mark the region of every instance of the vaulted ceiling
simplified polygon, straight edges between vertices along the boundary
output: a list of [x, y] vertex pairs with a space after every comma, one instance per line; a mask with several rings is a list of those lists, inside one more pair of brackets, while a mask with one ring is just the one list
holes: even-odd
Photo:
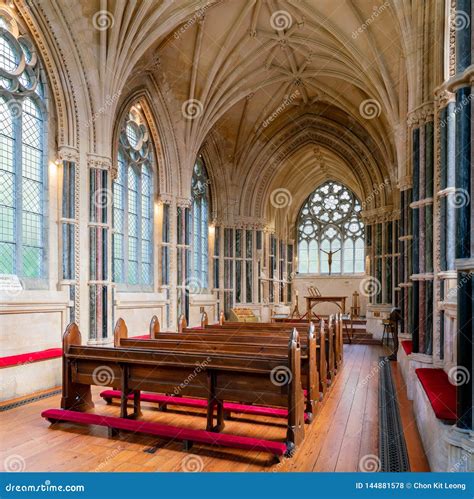
[[[326, 177], [344, 180], [361, 199], [371, 198], [370, 208], [392, 204], [392, 189], [397, 181], [400, 141], [404, 141], [408, 90], [415, 82], [407, 72], [415, 44], [412, 1], [400, 0], [375, 1], [371, 0], [172, 0], [100, 1], [80, 0], [58, 7], [74, 31], [93, 90], [92, 102], [120, 93], [123, 99], [132, 90], [147, 84], [159, 97], [157, 121], [167, 116], [167, 126], [172, 128], [180, 168], [190, 172], [196, 155], [202, 150], [208, 161], [211, 178], [218, 178], [221, 184], [215, 194], [217, 210], [233, 199], [235, 216], [271, 217], [270, 194], [284, 184], [297, 204]], [[111, 120], [97, 127], [97, 134], [111, 134]], [[190, 175], [182, 175], [181, 188], [184, 195], [189, 189]], [[381, 196], [370, 196], [375, 185], [387, 185]]]

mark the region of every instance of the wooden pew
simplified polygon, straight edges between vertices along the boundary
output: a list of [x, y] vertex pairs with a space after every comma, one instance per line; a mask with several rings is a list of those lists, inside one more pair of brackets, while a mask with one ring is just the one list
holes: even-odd
[[[265, 343], [267, 338], [284, 333], [290, 330], [291, 325], [287, 323], [255, 323], [225, 322], [223, 326], [217, 325], [209, 325], [204, 328], [187, 328], [184, 316], [180, 324], [180, 334], [198, 334], [202, 337], [207, 337], [211, 334], [221, 334], [223, 339], [229, 340], [229, 336], [242, 335], [246, 335], [252, 337], [252, 342]], [[320, 393], [324, 396], [335, 375], [334, 336], [334, 326], [330, 324], [326, 333], [326, 322], [322, 319], [319, 335], [319, 339], [317, 336], [317, 345], [327, 345], [320, 360], [321, 353], [319, 347], [317, 350], [318, 358], [317, 362], [319, 373]], [[305, 329], [307, 322], [297, 324], [297, 329], [300, 333]], [[302, 346], [304, 349], [304, 336], [301, 336]]]
[[[122, 391], [120, 418], [108, 418], [122, 420], [140, 416], [139, 395], [141, 390], [159, 393], [171, 392], [173, 386], [182, 385], [183, 380], [190, 380], [182, 390], [182, 395], [207, 398], [207, 430], [221, 431], [224, 427], [223, 401], [286, 407], [287, 413], [286, 453], [290, 454], [304, 439], [304, 402], [301, 381], [301, 347], [298, 332], [294, 330], [289, 337], [286, 357], [261, 354], [229, 354], [225, 353], [176, 351], [171, 355], [167, 350], [98, 347], [81, 345], [81, 337], [77, 324], [71, 323], [63, 336], [63, 392], [61, 402], [62, 411], [44, 412], [44, 417], [53, 421], [69, 421], [80, 422], [73, 411], [84, 411], [94, 406], [91, 397], [91, 385], [120, 386]], [[271, 380], [276, 370], [282, 370], [289, 374], [286, 382], [276, 384]], [[133, 393], [134, 399], [134, 411], [132, 415], [128, 415], [128, 399]], [[108, 427], [123, 429], [124, 423], [109, 421]], [[217, 407], [217, 425], [214, 427], [214, 411]], [[98, 417], [93, 424], [100, 424], [101, 416], [93, 415]], [[136, 423], [135, 431], [140, 431], [140, 422]], [[101, 372], [106, 374], [106, 379], [100, 379]], [[235, 437], [237, 446], [240, 437]], [[195, 369], [198, 364], [201, 370]]]
[[[240, 354], [260, 354], [283, 357], [287, 355], [287, 344], [291, 331], [276, 336], [272, 333], [255, 339], [255, 335], [236, 332], [233, 336], [229, 337], [227, 330], [225, 334], [214, 333], [196, 334], [197, 330], [192, 330], [192, 333], [160, 333], [155, 339], [151, 340], [128, 338], [128, 332], [127, 327], [123, 319], [119, 319], [114, 330], [114, 345], [118, 347], [146, 349], [165, 349], [172, 352], [187, 351], [197, 352], [202, 351], [217, 353]], [[317, 345], [314, 325], [312, 323], [305, 336], [300, 337], [302, 351], [301, 356], [301, 372], [302, 384], [306, 394], [305, 419], [308, 423], [312, 421], [317, 409], [317, 402], [320, 398], [319, 375], [317, 361]]]

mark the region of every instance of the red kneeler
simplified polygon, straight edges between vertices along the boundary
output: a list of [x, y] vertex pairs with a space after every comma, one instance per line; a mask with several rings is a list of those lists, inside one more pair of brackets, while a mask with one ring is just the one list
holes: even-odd
[[89, 425], [95, 425], [104, 426], [111, 429], [128, 431], [147, 434], [171, 440], [178, 440], [188, 443], [200, 443], [249, 450], [268, 452], [277, 456], [283, 456], [287, 451], [287, 445], [281, 442], [206, 431], [202, 430], [189, 429], [180, 427], [123, 418], [106, 416], [60, 409], [50, 409], [42, 412], [41, 416], [52, 423], [63, 422], [68, 422]]

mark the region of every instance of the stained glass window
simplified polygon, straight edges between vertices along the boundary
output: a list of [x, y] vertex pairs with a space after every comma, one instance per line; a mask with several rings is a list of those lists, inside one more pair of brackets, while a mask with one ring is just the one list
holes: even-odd
[[[44, 225], [46, 202], [46, 174], [44, 149], [46, 128], [45, 124], [46, 108], [43, 98], [44, 92], [40, 74], [40, 65], [33, 45], [26, 36], [16, 37], [18, 29], [13, 20], [0, 16], [0, 205], [0, 274], [15, 274], [27, 279], [38, 280], [46, 277], [45, 258], [46, 245]], [[42, 88], [41, 94], [36, 90]]]
[[139, 288], [152, 286], [153, 280], [153, 178], [152, 174], [153, 156], [147, 127], [143, 116], [137, 107], [133, 107], [123, 124], [120, 136], [117, 166], [117, 175], [113, 185], [113, 277], [115, 282]]
[[192, 181], [192, 206], [193, 228], [193, 274], [196, 281], [201, 289], [207, 289], [209, 282], [208, 268], [209, 266], [208, 242], [209, 204], [209, 182], [205, 165], [200, 157], [194, 165]]
[[334, 274], [359, 273], [364, 272], [364, 226], [360, 218], [361, 204], [350, 190], [338, 182], [329, 181], [319, 187], [308, 197], [300, 211], [298, 222], [298, 255], [299, 273], [327, 274], [330, 270]]

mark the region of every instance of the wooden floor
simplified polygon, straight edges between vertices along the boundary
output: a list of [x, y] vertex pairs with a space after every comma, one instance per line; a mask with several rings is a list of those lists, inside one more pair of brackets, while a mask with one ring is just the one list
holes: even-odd
[[[15, 457], [25, 471], [264, 471], [358, 471], [361, 457], [378, 454], [378, 357], [384, 353], [382, 347], [370, 345], [345, 345], [344, 363], [314, 422], [306, 428], [305, 441], [293, 457], [276, 464], [268, 454], [230, 449], [223, 450], [196, 444], [190, 452], [183, 451], [180, 442], [169, 442], [155, 438], [126, 433], [115, 439], [108, 439], [106, 428], [96, 427], [88, 428], [70, 424], [60, 424], [53, 427], [39, 416], [43, 409], [59, 407], [59, 395], [0, 413], [0, 435], [1, 447], [0, 462], [3, 467]], [[261, 417], [235, 416], [232, 421], [227, 421], [225, 431], [243, 435], [272, 439], [283, 439], [285, 435], [284, 421]], [[205, 425], [204, 412], [177, 409], [159, 413], [152, 405], [143, 404], [143, 419], [203, 429]], [[98, 397], [99, 389], [94, 389], [95, 413], [119, 415], [118, 404], [108, 406]]]

